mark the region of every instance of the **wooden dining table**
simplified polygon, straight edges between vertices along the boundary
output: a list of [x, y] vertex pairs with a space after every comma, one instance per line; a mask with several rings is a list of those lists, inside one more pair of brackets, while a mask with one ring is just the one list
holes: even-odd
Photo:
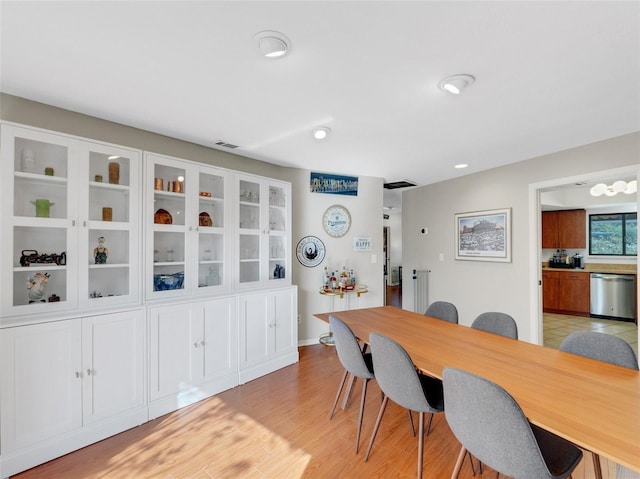
[[450, 366], [466, 370], [486, 378], [500, 385], [512, 395], [519, 404], [530, 422], [572, 442], [585, 449], [640, 473], [640, 372], [549, 348], [451, 323], [391, 306], [314, 314], [326, 322], [332, 314], [346, 323], [360, 340], [368, 344], [370, 332], [376, 332], [394, 339], [405, 348], [417, 368], [424, 373], [441, 379], [444, 366]]

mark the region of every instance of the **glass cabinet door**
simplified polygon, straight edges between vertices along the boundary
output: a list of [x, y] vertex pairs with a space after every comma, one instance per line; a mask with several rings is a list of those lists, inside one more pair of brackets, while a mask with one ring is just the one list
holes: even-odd
[[70, 191], [70, 158], [76, 144], [74, 140], [37, 131], [2, 125], [2, 168], [4, 180], [2, 190], [2, 216], [6, 219], [2, 229], [2, 311], [5, 316], [53, 311], [73, 307], [78, 303], [75, 288], [77, 278], [68, 272], [77, 264], [76, 247], [77, 239], [73, 229], [76, 210], [74, 198]]
[[147, 262], [153, 265], [151, 277], [147, 279], [147, 291], [151, 293], [151, 297], [173, 296], [181, 293], [185, 287], [186, 245], [186, 198], [185, 191], [189, 182], [193, 182], [194, 178], [188, 178], [186, 168], [178, 162], [161, 159], [149, 155], [155, 162], [148, 166], [151, 170], [151, 177], [147, 176], [147, 182], [153, 181], [153, 187], [151, 195], [151, 211], [147, 210], [146, 214], [151, 216], [147, 222], [150, 227], [148, 233], [148, 244], [152, 245], [147, 253]]
[[238, 283], [246, 287], [277, 283], [290, 283], [289, 275], [290, 209], [289, 201], [290, 187], [288, 183], [262, 178], [240, 175], [238, 181], [239, 202], [238, 207]]
[[239, 255], [239, 272], [238, 277], [239, 283], [247, 283], [258, 282], [265, 273], [261, 274], [261, 246], [264, 241], [263, 237], [261, 219], [261, 186], [259, 182], [242, 179], [239, 182], [239, 205], [238, 224], [239, 230], [238, 243], [239, 247], [238, 251]]
[[215, 294], [227, 289], [228, 284], [226, 260], [230, 250], [227, 224], [229, 217], [229, 203], [226, 198], [229, 173], [215, 168], [179, 159], [150, 154], [146, 154], [147, 171], [146, 175], [148, 208], [145, 214], [150, 217], [147, 221], [146, 256], [149, 266], [146, 282], [147, 300], [175, 296]]
[[138, 243], [139, 219], [139, 208], [137, 198], [139, 178], [139, 161], [138, 152], [99, 145], [95, 145], [85, 153], [88, 158], [88, 168], [83, 169], [82, 174], [87, 190], [88, 202], [81, 202], [80, 206], [83, 210], [79, 216], [85, 219], [82, 231], [84, 235], [80, 243], [86, 248], [81, 256], [84, 269], [87, 273], [86, 281], [81, 281], [81, 286], [86, 285], [86, 290], [81, 291], [81, 299], [94, 306], [110, 302], [120, 302], [138, 299], [139, 256]]
[[3, 177], [10, 179], [2, 187], [2, 216], [7, 223], [1, 234], [2, 252], [2, 315], [8, 316], [55, 311], [65, 309], [102, 307], [109, 303], [139, 302], [139, 259], [133, 255], [139, 255], [139, 184], [140, 151], [93, 142], [38, 130], [3, 124], [1, 148]]
[[270, 281], [286, 279], [288, 274], [290, 274], [288, 261], [289, 253], [289, 229], [290, 231], [288, 208], [288, 188], [283, 186], [268, 184], [269, 196], [269, 204], [268, 208], [269, 220], [268, 230], [269, 248], [268, 252], [269, 264], [268, 268]]
[[199, 175], [198, 206], [196, 213], [198, 218], [193, 221], [197, 225], [198, 244], [197, 250], [198, 254], [198, 288], [202, 290], [220, 289], [226, 283], [225, 272], [225, 259], [227, 252], [225, 237], [225, 177], [223, 176], [200, 171]]

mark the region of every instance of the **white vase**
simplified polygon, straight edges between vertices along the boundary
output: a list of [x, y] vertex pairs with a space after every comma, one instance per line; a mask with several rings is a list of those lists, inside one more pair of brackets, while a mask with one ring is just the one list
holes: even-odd
[[35, 172], [36, 164], [35, 159], [35, 155], [33, 150], [27, 149], [23, 149], [21, 152], [21, 171], [26, 172]]

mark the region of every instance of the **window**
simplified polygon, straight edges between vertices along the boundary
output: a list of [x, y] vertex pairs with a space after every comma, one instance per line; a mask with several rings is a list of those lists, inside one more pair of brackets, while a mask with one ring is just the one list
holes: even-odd
[[589, 215], [589, 255], [598, 255], [637, 256], [637, 213], [615, 213], [613, 214], [597, 214]]

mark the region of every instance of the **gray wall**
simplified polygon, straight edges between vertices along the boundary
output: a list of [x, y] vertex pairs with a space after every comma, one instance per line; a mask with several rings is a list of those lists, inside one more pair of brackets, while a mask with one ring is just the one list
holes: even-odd
[[[293, 263], [293, 282], [298, 285], [299, 339], [301, 344], [310, 344], [317, 343], [319, 336], [328, 331], [328, 325], [313, 316], [313, 314], [358, 308], [381, 306], [384, 298], [383, 281], [383, 221], [382, 212], [383, 182], [381, 178], [359, 176], [358, 196], [346, 196], [331, 194], [312, 193], [309, 188], [310, 170], [291, 169], [290, 181], [294, 184], [293, 203], [299, 213], [294, 218], [292, 231]], [[322, 276], [325, 265], [330, 269], [341, 270], [343, 266], [354, 269], [358, 284], [368, 286], [368, 293], [362, 294], [359, 299], [354, 293], [341, 298], [324, 296], [319, 293], [322, 283]], [[309, 235], [318, 237], [324, 244], [326, 249], [325, 259], [318, 267], [310, 268], [302, 266], [295, 257], [295, 248], [300, 239]], [[335, 204], [339, 204], [347, 208], [352, 218], [352, 224], [347, 234], [340, 238], [332, 238], [323, 230], [322, 219], [327, 208]], [[369, 237], [372, 243], [371, 252], [353, 251], [353, 237]]]
[[[412, 269], [430, 269], [429, 301], [444, 300], [454, 302], [459, 310], [461, 324], [469, 325], [478, 314], [484, 311], [502, 311], [512, 315], [517, 320], [521, 339], [535, 341], [535, 326], [540, 320], [531, 313], [537, 311], [534, 301], [538, 301], [534, 284], [540, 278], [536, 271], [539, 262], [534, 248], [539, 222], [537, 209], [531, 206], [530, 185], [562, 178], [571, 178], [640, 163], [640, 132], [631, 134], [435, 184], [413, 189], [403, 193], [403, 308], [413, 309]], [[512, 263], [464, 261], [455, 260], [454, 214], [511, 207], [512, 233]], [[420, 227], [428, 227], [428, 235], [420, 235]]]
[[0, 92], [0, 119], [68, 134], [139, 149], [254, 174], [280, 179], [284, 179], [287, 169], [272, 164], [247, 158], [239, 155], [213, 149], [94, 117], [9, 95]]

